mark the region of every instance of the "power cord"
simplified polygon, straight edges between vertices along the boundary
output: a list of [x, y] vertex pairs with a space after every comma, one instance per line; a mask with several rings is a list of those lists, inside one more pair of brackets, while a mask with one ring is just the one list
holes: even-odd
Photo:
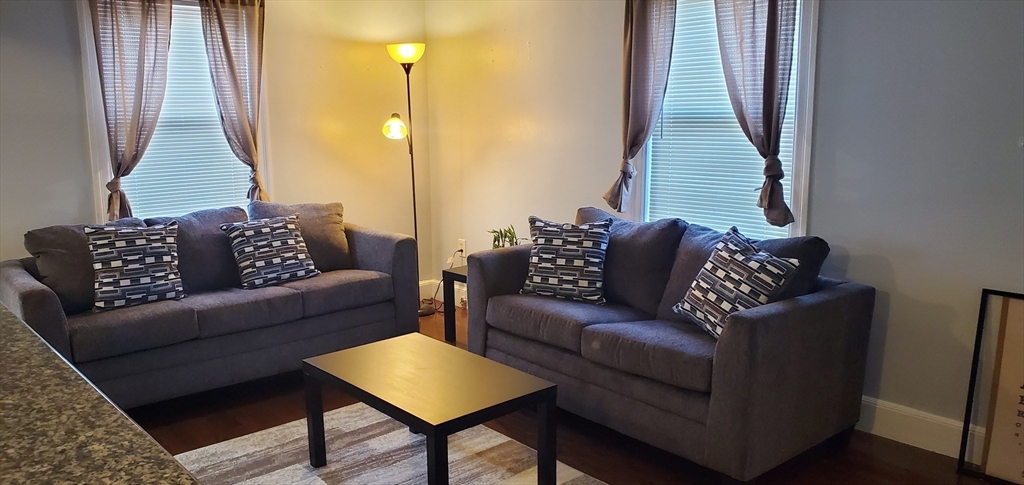
[[[439, 281], [437, 285], [432, 299], [434, 307], [435, 312], [441, 311], [443, 309], [446, 302], [442, 302], [440, 306], [437, 303], [437, 295], [443, 281]], [[449, 267], [446, 269], [452, 269], [454, 266], [454, 259], [457, 254], [463, 253], [463, 249], [459, 249], [454, 252], [450, 258]]]

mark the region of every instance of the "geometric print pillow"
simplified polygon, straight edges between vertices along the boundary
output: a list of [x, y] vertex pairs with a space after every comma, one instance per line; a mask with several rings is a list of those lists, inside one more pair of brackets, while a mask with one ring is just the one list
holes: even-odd
[[297, 215], [233, 223], [225, 223], [220, 226], [229, 238], [239, 271], [243, 288], [252, 289], [274, 285], [289, 281], [313, 277], [321, 274], [314, 266], [300, 232]]
[[179, 299], [185, 296], [179, 271], [176, 240], [177, 226], [175, 222], [164, 225], [141, 227], [88, 226], [84, 228], [93, 261], [94, 277], [94, 304], [99, 310], [132, 306], [162, 300]]
[[671, 309], [676, 313], [690, 316], [698, 321], [703, 329], [716, 339], [720, 337], [728, 317], [732, 313], [766, 304], [781, 293], [799, 266], [799, 260], [778, 258], [753, 246], [751, 242], [732, 227], [717, 245], [682, 300]]
[[521, 294], [536, 294], [599, 304], [604, 304], [603, 283], [604, 262], [610, 235], [610, 220], [584, 224], [579, 226], [569, 223], [554, 223], [531, 216], [529, 220], [533, 245], [530, 256], [529, 273]]

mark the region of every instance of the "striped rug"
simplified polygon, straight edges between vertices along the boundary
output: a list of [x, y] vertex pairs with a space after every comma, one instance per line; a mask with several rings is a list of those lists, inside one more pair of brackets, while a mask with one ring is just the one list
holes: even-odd
[[[248, 485], [333, 485], [338, 484], [371, 485], [426, 484], [426, 455], [424, 437], [409, 432], [407, 427], [359, 402], [324, 414], [328, 465], [317, 470], [309, 466], [305, 420], [300, 420], [181, 454], [175, 457], [205, 485], [243, 484]], [[536, 484], [536, 451], [484, 426], [477, 426], [449, 437], [449, 472], [451, 484], [500, 484], [515, 485]], [[558, 462], [558, 483], [566, 485], [605, 485], [604, 483]]]

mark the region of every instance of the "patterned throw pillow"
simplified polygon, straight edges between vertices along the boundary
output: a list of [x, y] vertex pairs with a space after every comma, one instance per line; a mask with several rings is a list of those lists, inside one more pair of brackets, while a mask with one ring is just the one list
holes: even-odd
[[549, 222], [531, 215], [529, 219], [531, 235], [534, 245], [531, 250], [529, 269], [529, 274], [521, 293], [526, 294], [532, 293], [599, 304], [604, 304], [603, 283], [604, 264], [610, 235], [609, 230], [612, 221], [603, 221], [578, 225]]
[[177, 227], [175, 221], [168, 224], [146, 227], [88, 226], [84, 228], [93, 262], [94, 276], [94, 306], [100, 309], [107, 309], [131, 306], [162, 300], [179, 299], [185, 296], [178, 268], [177, 243]]
[[301, 235], [297, 215], [254, 220], [243, 222], [221, 224], [221, 229], [227, 233], [238, 266], [243, 288], [253, 289], [316, 276], [320, 274], [309, 255], [304, 241]]
[[704, 330], [718, 340], [728, 317], [732, 313], [766, 304], [782, 292], [799, 265], [799, 260], [778, 258], [766, 252], [759, 250], [733, 226], [722, 238], [701, 270], [683, 299], [673, 307], [673, 312], [694, 317]]

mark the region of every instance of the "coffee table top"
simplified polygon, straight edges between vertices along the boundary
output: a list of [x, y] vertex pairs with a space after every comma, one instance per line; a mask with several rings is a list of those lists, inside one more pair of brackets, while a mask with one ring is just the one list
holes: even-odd
[[304, 362], [337, 379], [435, 426], [542, 391], [556, 387], [554, 384], [499, 363], [417, 333], [413, 333], [307, 359]]

